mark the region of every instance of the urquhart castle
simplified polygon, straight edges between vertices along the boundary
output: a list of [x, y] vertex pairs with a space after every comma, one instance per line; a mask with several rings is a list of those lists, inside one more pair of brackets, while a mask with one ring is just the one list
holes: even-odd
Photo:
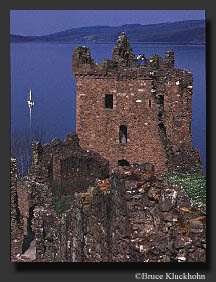
[[166, 53], [164, 59], [154, 54], [150, 59], [142, 58], [143, 64], [139, 64], [130, 46], [126, 35], [123, 32], [112, 52], [112, 60], [106, 60], [101, 64], [96, 64], [91, 57], [89, 47], [79, 47], [75, 49], [72, 62], [72, 71], [76, 78], [77, 94], [76, 128], [82, 148], [95, 151], [109, 161], [111, 167], [133, 163], [147, 163], [152, 164], [157, 172], [165, 171], [170, 168], [180, 171], [186, 171], [201, 172], [201, 166], [199, 160], [199, 155], [192, 147], [191, 125], [192, 117], [192, 74], [185, 70], [174, 68], [174, 52], [170, 51]]
[[[64, 141], [55, 139], [49, 144], [32, 143], [32, 166], [28, 175], [20, 180], [16, 175], [16, 160], [11, 160], [11, 261], [66, 262], [133, 261], [148, 262], [205, 261], [205, 208], [194, 208], [182, 189], [165, 181], [162, 175], [166, 173], [201, 174], [202, 168], [199, 153], [192, 145], [191, 125], [192, 117], [192, 75], [188, 70], [174, 68], [175, 59], [173, 51], [168, 51], [163, 58], [155, 55], [148, 59], [144, 55], [136, 56], [132, 51], [126, 34], [122, 32], [112, 52], [112, 59], [98, 64], [92, 58], [88, 47], [82, 46], [75, 48], [72, 59], [72, 72], [76, 79], [76, 133], [70, 133]], [[73, 199], [68, 209], [59, 215], [56, 210], [55, 193], [60, 191], [66, 197], [72, 195]]]

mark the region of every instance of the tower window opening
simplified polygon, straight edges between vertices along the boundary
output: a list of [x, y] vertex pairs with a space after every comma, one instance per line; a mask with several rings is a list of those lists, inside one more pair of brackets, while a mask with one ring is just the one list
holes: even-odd
[[127, 127], [125, 125], [121, 125], [119, 128], [119, 140], [120, 144], [126, 144], [127, 142]]
[[118, 166], [129, 166], [130, 165], [128, 161], [123, 159], [124, 160], [118, 160]]
[[111, 94], [105, 94], [105, 108], [113, 109], [113, 95]]
[[149, 100], [149, 105], [150, 109], [152, 106], [152, 102], [153, 101]]

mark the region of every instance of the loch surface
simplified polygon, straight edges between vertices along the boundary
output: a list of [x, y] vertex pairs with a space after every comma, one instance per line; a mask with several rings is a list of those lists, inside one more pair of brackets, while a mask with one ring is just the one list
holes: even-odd
[[[29, 117], [29, 110], [27, 104], [28, 92], [31, 88], [35, 105], [32, 111], [32, 129], [41, 129], [46, 131], [48, 137], [47, 142], [56, 137], [62, 139], [71, 131], [75, 131], [76, 123], [76, 90], [75, 79], [72, 73], [72, 55], [75, 47], [82, 45], [89, 46], [92, 57], [96, 62], [100, 62], [104, 59], [111, 59], [112, 53], [113, 43], [107, 44], [68, 44], [46, 43], [11, 43], [10, 48], [11, 80], [11, 130], [21, 131], [29, 128], [30, 124]], [[173, 49], [175, 53], [175, 67], [187, 69], [193, 74], [193, 91], [192, 108], [193, 112], [192, 117], [192, 132], [193, 146], [200, 149], [202, 164], [204, 173], [206, 169], [206, 84], [205, 61], [205, 45], [168, 45], [137, 43], [131, 43], [134, 54], [144, 53], [147, 58], [156, 53], [163, 57], [166, 51]]]

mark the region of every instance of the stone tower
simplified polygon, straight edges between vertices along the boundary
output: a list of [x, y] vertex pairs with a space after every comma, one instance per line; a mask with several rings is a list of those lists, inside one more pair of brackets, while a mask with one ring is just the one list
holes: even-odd
[[186, 70], [174, 68], [174, 51], [168, 51], [163, 59], [156, 54], [148, 59], [143, 55], [139, 60], [132, 51], [126, 34], [122, 33], [118, 39], [117, 43], [112, 52], [112, 60], [105, 60], [99, 64], [95, 63], [91, 56], [89, 48], [84, 46], [77, 47], [74, 52], [72, 60], [72, 71], [76, 79], [76, 128], [82, 148], [100, 153], [104, 158], [108, 159], [112, 168], [133, 163], [148, 163], [154, 165], [155, 172], [163, 172], [169, 170], [183, 172], [201, 172], [202, 168], [198, 151], [193, 149], [191, 131], [192, 109], [192, 74]]

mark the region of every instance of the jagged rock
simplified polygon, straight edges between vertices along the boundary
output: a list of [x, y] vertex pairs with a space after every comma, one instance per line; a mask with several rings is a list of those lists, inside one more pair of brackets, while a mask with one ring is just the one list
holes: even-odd
[[159, 206], [160, 204], [160, 210], [163, 212], [168, 212], [173, 208], [176, 206], [178, 192], [174, 189], [167, 189], [163, 191], [161, 196]]
[[161, 193], [160, 189], [153, 187], [149, 189], [148, 193], [148, 197], [150, 200], [154, 200], [154, 201], [158, 202], [160, 198], [160, 193]]
[[193, 233], [202, 233], [204, 229], [203, 227], [203, 223], [199, 221], [195, 221], [191, 220], [190, 223], [190, 231]]

